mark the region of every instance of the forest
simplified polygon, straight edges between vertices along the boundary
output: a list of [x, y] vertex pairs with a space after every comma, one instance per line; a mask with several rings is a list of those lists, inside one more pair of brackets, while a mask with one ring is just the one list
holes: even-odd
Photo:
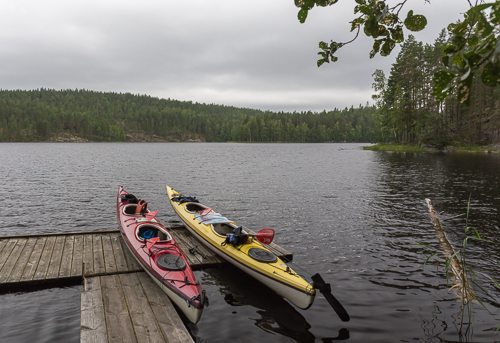
[[212, 104], [204, 104], [125, 93], [101, 92], [86, 90], [53, 90], [44, 88], [33, 90], [0, 90], [0, 142], [52, 141], [58, 136], [68, 134], [90, 141], [102, 142], [117, 141], [171, 141], [244, 142], [372, 142], [374, 123], [373, 119], [374, 107], [369, 105], [321, 112], [274, 112]]
[[377, 94], [373, 96], [376, 104], [374, 140], [379, 142], [405, 144], [425, 144], [438, 147], [457, 144], [474, 144], [481, 145], [500, 142], [500, 87], [494, 87], [483, 84], [479, 75], [482, 70], [478, 70], [470, 89], [470, 99], [466, 102], [458, 102], [457, 87], [440, 103], [436, 102], [433, 94], [434, 72], [445, 69], [443, 62], [443, 48], [450, 44], [447, 31], [443, 30], [432, 45], [416, 41], [411, 34], [403, 44], [387, 78], [382, 70], [375, 70], [373, 87]]

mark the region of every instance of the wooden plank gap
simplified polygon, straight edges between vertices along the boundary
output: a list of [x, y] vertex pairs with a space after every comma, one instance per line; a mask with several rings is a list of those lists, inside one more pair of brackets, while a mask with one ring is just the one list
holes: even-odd
[[87, 278], [85, 282], [85, 287], [84, 291], [81, 295], [81, 313], [80, 336], [80, 343], [108, 343], [108, 336], [105, 316], [104, 312], [103, 297], [101, 289], [101, 284], [99, 276], [94, 278]]
[[100, 276], [103, 300], [109, 342], [138, 342], [126, 303], [122, 286], [118, 275]]

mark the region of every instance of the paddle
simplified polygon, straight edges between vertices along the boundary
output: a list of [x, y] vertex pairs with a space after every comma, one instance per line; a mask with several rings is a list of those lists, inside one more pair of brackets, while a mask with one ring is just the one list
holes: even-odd
[[146, 241], [146, 245], [147, 249], [149, 249], [161, 238], [157, 237], [152, 237], [154, 238], [148, 239]]
[[158, 213], [157, 209], [156, 211], [150, 212], [145, 215], [147, 220], [150, 221], [155, 218], [155, 217]]
[[203, 210], [198, 213], [202, 216], [205, 216], [206, 215], [212, 211], [212, 208], [207, 208]]
[[332, 295], [331, 291], [331, 287], [329, 283], [325, 283], [324, 279], [323, 279], [318, 272], [317, 274], [311, 276], [313, 283], [313, 287], [321, 292], [331, 306], [335, 311], [341, 320], [345, 322], [351, 320], [348, 314], [344, 308], [336, 298]]
[[275, 231], [271, 228], [266, 228], [262, 229], [258, 232], [255, 234], [250, 236], [257, 238], [258, 241], [266, 245], [271, 243], [274, 237]]

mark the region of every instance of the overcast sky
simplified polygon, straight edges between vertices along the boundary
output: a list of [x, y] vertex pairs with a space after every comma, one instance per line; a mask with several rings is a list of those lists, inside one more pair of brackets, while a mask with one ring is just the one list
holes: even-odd
[[[118, 1], [100, 0], [2, 0], [0, 8], [0, 88], [29, 90], [38, 88], [63, 89], [84, 89], [108, 92], [127, 92], [204, 103], [212, 103], [276, 111], [318, 111], [355, 106], [371, 101], [372, 73], [378, 68], [388, 73], [397, 53], [396, 49], [390, 57], [378, 56], [370, 60], [368, 56], [372, 43], [363, 33], [356, 42], [339, 50], [339, 62], [316, 66], [319, 41], [349, 41], [353, 36], [349, 23], [353, 18], [354, 0], [341, 0], [329, 8], [313, 8], [304, 24], [299, 23], [293, 0], [122, 0]], [[432, 0], [431, 5], [422, 0], [410, 0], [403, 12], [410, 10], [427, 16], [429, 26], [421, 33], [415, 34], [418, 40], [432, 43], [442, 28], [461, 17], [467, 6], [467, 0]]]

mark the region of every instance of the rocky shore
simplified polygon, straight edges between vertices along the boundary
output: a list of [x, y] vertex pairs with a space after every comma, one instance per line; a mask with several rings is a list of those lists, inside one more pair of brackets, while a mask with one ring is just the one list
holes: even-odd
[[[202, 137], [196, 136], [189, 134], [177, 134], [169, 135], [166, 139], [162, 137], [155, 135], [148, 135], [141, 133], [134, 132], [136, 133], [127, 133], [125, 137], [125, 142], [205, 142], [205, 139]], [[66, 133], [62, 133], [54, 136], [47, 142], [69, 142], [73, 143], [96, 142], [72, 134]]]

